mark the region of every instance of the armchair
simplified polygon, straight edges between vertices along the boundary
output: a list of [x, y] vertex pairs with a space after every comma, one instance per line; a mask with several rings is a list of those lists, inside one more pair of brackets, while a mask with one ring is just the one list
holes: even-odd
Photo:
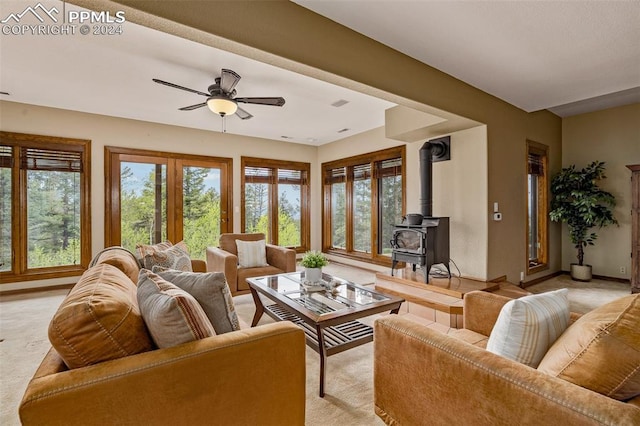
[[296, 254], [295, 250], [266, 243], [266, 259], [269, 266], [249, 268], [238, 267], [238, 254], [236, 240], [247, 241], [257, 241], [265, 239], [265, 235], [261, 233], [242, 234], [226, 233], [220, 236], [219, 247], [207, 247], [207, 271], [216, 272], [224, 272], [231, 291], [233, 295], [248, 293], [249, 289], [246, 279], [252, 277], [277, 274], [295, 271]]

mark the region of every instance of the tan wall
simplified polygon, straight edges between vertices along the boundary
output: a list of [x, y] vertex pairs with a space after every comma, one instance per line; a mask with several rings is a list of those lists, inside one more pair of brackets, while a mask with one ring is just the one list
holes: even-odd
[[[562, 123], [563, 145], [563, 168], [573, 164], [581, 168], [593, 161], [597, 160], [606, 162], [606, 179], [600, 182], [600, 186], [615, 195], [617, 203], [614, 214], [619, 223], [619, 227], [612, 226], [598, 230], [594, 229], [598, 236], [595, 245], [585, 248], [585, 263], [593, 265], [593, 274], [619, 278], [630, 278], [631, 226], [630, 218], [631, 202], [631, 187], [630, 183], [631, 171], [624, 166], [634, 164], [640, 164], [640, 103], [565, 118]], [[576, 251], [570, 241], [566, 227], [563, 225], [562, 240], [562, 268], [568, 271], [570, 263], [576, 262]], [[625, 267], [626, 273], [620, 274], [620, 267]]]
[[[450, 217], [450, 256], [460, 268], [462, 275], [482, 279], [487, 279], [488, 250], [487, 243], [487, 211], [485, 207], [487, 203], [487, 149], [486, 126], [480, 126], [475, 128], [457, 132], [451, 134], [451, 161], [433, 163], [433, 210], [434, 216]], [[406, 175], [407, 213], [420, 212], [419, 150], [424, 142], [406, 143], [386, 138], [384, 128], [380, 128], [318, 147], [318, 166], [325, 162], [401, 145], [406, 145]], [[321, 235], [321, 224], [313, 224], [316, 234]]]
[[[317, 147], [192, 129], [133, 120], [122, 119], [97, 115], [9, 102], [0, 102], [0, 129], [5, 131], [86, 139], [91, 140], [92, 175], [91, 202], [92, 226], [92, 253], [94, 254], [104, 247], [104, 146], [118, 146], [161, 151], [233, 158], [233, 197], [234, 203], [233, 225], [236, 232], [240, 232], [240, 156], [248, 156], [297, 161], [312, 162], [311, 175], [318, 175], [314, 160], [317, 154]], [[22, 288], [69, 283], [75, 280], [63, 279], [20, 283], [2, 284], [2, 291]], [[312, 223], [319, 221], [319, 194], [316, 187], [312, 187], [311, 201]]]

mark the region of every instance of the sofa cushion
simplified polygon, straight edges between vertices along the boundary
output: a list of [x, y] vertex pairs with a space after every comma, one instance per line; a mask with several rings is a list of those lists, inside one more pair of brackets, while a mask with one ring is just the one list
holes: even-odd
[[116, 267], [127, 275], [131, 279], [133, 283], [137, 283], [140, 266], [136, 257], [129, 251], [121, 247], [110, 247], [105, 249], [97, 255], [97, 258], [91, 264], [96, 265], [102, 263], [109, 264]]
[[155, 266], [159, 266], [171, 269], [186, 271], [192, 271], [191, 261], [186, 244], [182, 241], [168, 248], [152, 248], [149, 246], [145, 249], [145, 253], [143, 260], [143, 267], [150, 270]]
[[593, 310], [579, 318], [551, 347], [539, 365], [538, 370], [618, 400], [626, 400], [640, 395], [640, 293], [618, 299]]
[[162, 278], [170, 282], [188, 293], [194, 297], [203, 309], [215, 330], [216, 334], [222, 334], [240, 329], [238, 319], [231, 294], [224, 273], [216, 272], [201, 273], [180, 271], [162, 268], [155, 266], [152, 271], [157, 274]]
[[566, 288], [554, 291], [527, 296], [511, 300], [503, 306], [487, 343], [486, 350], [536, 368], [547, 351], [568, 326], [570, 314]]
[[284, 271], [280, 269], [273, 266], [264, 266], [266, 267], [250, 268], [238, 268], [237, 273], [237, 290], [248, 290], [249, 287], [246, 281], [247, 278], [263, 276], [270, 275], [274, 275], [284, 273]]
[[69, 368], [77, 368], [135, 354], [153, 349], [153, 345], [138, 307], [135, 284], [119, 269], [109, 264], [99, 264], [86, 271], [64, 300], [50, 322], [48, 333], [52, 345]]
[[266, 258], [266, 240], [252, 241], [246, 241], [236, 240], [238, 256], [238, 266], [241, 268], [251, 268], [268, 266]]
[[140, 269], [137, 296], [142, 316], [156, 345], [160, 348], [166, 348], [216, 335], [215, 331], [202, 308], [193, 296], [147, 269]]

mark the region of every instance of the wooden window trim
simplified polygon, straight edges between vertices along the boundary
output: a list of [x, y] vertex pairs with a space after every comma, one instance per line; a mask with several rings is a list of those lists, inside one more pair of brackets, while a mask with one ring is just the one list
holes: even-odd
[[[105, 185], [105, 246], [120, 245], [120, 183], [118, 178], [120, 174], [119, 167], [122, 157], [126, 157], [126, 161], [141, 162], [148, 162], [148, 158], [153, 158], [156, 164], [167, 164], [167, 192], [175, 194], [167, 198], [167, 238], [175, 242], [183, 239], [182, 204], [182, 189], [180, 185], [182, 181], [182, 166], [208, 166], [212, 163], [219, 163], [226, 171], [226, 178], [224, 182], [221, 181], [221, 225], [226, 223], [226, 228], [230, 233], [233, 228], [233, 200], [233, 180], [232, 176], [233, 164], [233, 158], [205, 156], [161, 151], [157, 151], [108, 146], [104, 146]], [[170, 169], [176, 172], [170, 173]]]
[[[245, 167], [255, 167], [268, 168], [274, 170], [280, 169], [301, 171], [306, 174], [306, 181], [301, 186], [301, 225], [301, 245], [295, 248], [296, 252], [303, 253], [310, 249], [310, 177], [311, 167], [310, 163], [281, 160], [241, 156], [241, 232], [245, 233], [245, 187], [246, 183], [245, 171]], [[277, 215], [270, 214], [270, 226], [273, 231], [273, 244], [278, 244], [277, 235], [278, 226], [277, 219]], [[271, 187], [270, 192], [269, 206], [277, 212], [278, 210], [278, 192]], [[276, 172], [262, 182], [270, 185], [277, 186], [278, 175]]]
[[[406, 213], [406, 145], [399, 146], [323, 163], [321, 167], [322, 177], [322, 251], [334, 255], [364, 262], [386, 266], [391, 266], [391, 258], [378, 253], [380, 244], [378, 233], [380, 227], [379, 180], [375, 168], [375, 163], [394, 158], [401, 158], [402, 166], [401, 176], [402, 180], [402, 213]], [[371, 163], [371, 213], [371, 253], [358, 252], [353, 250], [353, 210], [352, 206], [353, 184], [353, 167], [366, 163]], [[330, 170], [346, 167], [346, 229], [346, 249], [335, 248], [331, 246], [331, 209]]]
[[[12, 187], [12, 250], [12, 267], [10, 271], [0, 272], [0, 282], [5, 283], [80, 276], [89, 265], [91, 258], [91, 140], [0, 131], [0, 140], [2, 145], [8, 145], [13, 147], [13, 153], [12, 182], [16, 183]], [[27, 198], [26, 187], [26, 171], [20, 168], [20, 151], [23, 147], [81, 152], [83, 169], [80, 173], [80, 265], [73, 265], [39, 268], [27, 268], [27, 208], [20, 208], [26, 205]]]

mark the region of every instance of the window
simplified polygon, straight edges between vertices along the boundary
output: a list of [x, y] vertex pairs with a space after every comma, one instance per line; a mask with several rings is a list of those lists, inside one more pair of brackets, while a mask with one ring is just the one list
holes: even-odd
[[309, 188], [308, 179], [310, 172], [310, 164], [306, 163], [242, 157], [242, 231], [248, 233], [263, 232], [269, 243], [294, 248], [299, 252], [303, 252], [309, 249], [310, 233]]
[[400, 221], [404, 208], [404, 189], [403, 166], [405, 155], [404, 146], [322, 164], [323, 192], [323, 251], [382, 264], [390, 264], [391, 247], [390, 242], [394, 224]]
[[527, 141], [527, 201], [527, 249], [528, 275], [547, 268], [547, 257], [548, 249], [547, 244], [548, 200], [547, 196], [548, 190], [548, 147], [539, 143]]
[[109, 213], [106, 218], [106, 245], [120, 245], [133, 251], [137, 244], [153, 244], [167, 240], [174, 243], [183, 240], [189, 249], [191, 258], [205, 260], [207, 246], [217, 246], [220, 234], [233, 230], [229, 213], [232, 205], [230, 172], [232, 167], [232, 159], [106, 147], [105, 168], [107, 177], [106, 208]]
[[90, 262], [91, 250], [89, 201], [90, 197], [90, 141], [5, 132], [0, 132], [0, 276], [4, 282], [54, 278], [79, 275]]

